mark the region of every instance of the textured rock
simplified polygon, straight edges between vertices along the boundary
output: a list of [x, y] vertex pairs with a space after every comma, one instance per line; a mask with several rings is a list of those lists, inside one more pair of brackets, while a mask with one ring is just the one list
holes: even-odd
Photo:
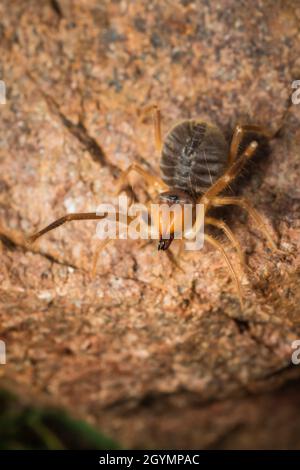
[[[59, 1], [15, 0], [13, 9], [9, 0], [0, 2], [0, 73], [7, 86], [7, 105], [1, 105], [0, 150], [0, 189], [1, 233], [0, 298], [1, 338], [7, 342], [7, 364], [0, 372], [40, 396], [47, 393], [56, 404], [63, 404], [129, 446], [201, 447], [300, 447], [293, 430], [300, 426], [298, 395], [300, 368], [291, 364], [292, 342], [300, 337], [299, 242], [299, 190], [300, 105], [291, 106], [292, 80], [300, 79], [299, 40], [300, 11], [296, 1], [183, 1], [179, 2]], [[118, 173], [135, 160], [157, 174], [160, 160], [154, 146], [151, 120], [142, 110], [154, 103], [161, 104], [164, 132], [179, 120], [197, 116], [219, 124], [228, 138], [238, 120], [258, 123], [276, 131], [289, 107], [282, 132], [271, 144], [270, 156], [263, 154], [252, 163], [238, 189], [265, 216], [286, 256], [270, 253], [260, 232], [235, 208], [227, 215], [231, 226], [247, 251], [249, 270], [243, 278], [246, 305], [242, 311], [222, 258], [210, 249], [186, 255], [181, 262], [185, 272], [175, 271], [165, 253], [158, 253], [154, 245], [143, 247], [134, 241], [112, 243], [100, 257], [96, 279], [90, 279], [92, 256], [97, 246], [94, 222], [71, 223], [49, 234], [28, 248], [23, 237], [69, 211], [92, 211], [102, 202], [114, 202], [113, 190]], [[292, 379], [296, 387], [270, 391]], [[134, 177], [138, 194], [144, 197], [143, 185]]]

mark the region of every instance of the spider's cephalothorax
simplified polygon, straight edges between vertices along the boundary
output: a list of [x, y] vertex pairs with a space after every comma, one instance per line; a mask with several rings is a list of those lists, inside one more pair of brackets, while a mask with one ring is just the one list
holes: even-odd
[[[167, 232], [163, 220], [163, 215], [160, 209], [154, 222], [159, 234], [158, 250], [168, 250], [176, 233], [176, 222], [185, 205], [189, 204], [195, 207], [198, 203], [203, 204], [205, 226], [210, 225], [222, 230], [236, 250], [242, 265], [244, 265], [244, 257], [239, 243], [232, 231], [225, 222], [207, 215], [211, 207], [227, 205], [237, 205], [248, 211], [255, 223], [263, 232], [271, 248], [279, 252], [260, 214], [244, 198], [222, 195], [223, 192], [238, 175], [245, 164], [255, 153], [258, 145], [255, 139], [246, 144], [244, 138], [254, 135], [263, 136], [270, 140], [273, 136], [260, 127], [255, 125], [236, 126], [230, 144], [226, 142], [224, 135], [218, 127], [199, 120], [186, 120], [173, 127], [163, 142], [161, 135], [161, 119], [158, 107], [154, 106], [154, 123], [156, 147], [161, 153], [161, 178], [155, 176], [134, 163], [123, 173], [119, 181], [118, 194], [129, 184], [128, 177], [132, 171], [137, 172], [157, 194], [156, 201], [162, 209], [164, 205], [171, 206], [178, 206], [179, 210], [169, 223]], [[69, 214], [55, 221], [29, 238], [34, 241], [43, 234], [71, 220], [100, 219], [104, 217], [94, 212]], [[240, 301], [242, 305], [242, 296], [240, 284], [235, 269], [221, 243], [205, 232], [203, 238], [223, 255], [237, 288]], [[199, 224], [198, 216], [193, 212], [193, 224], [196, 228]], [[175, 262], [174, 255], [167, 251], [171, 261]], [[106, 245], [107, 241], [101, 243], [101, 249]]]

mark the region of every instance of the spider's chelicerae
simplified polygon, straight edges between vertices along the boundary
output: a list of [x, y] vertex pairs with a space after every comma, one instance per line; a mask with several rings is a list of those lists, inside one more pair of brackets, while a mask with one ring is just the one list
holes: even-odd
[[[183, 208], [184, 204], [204, 204], [204, 225], [210, 225], [222, 230], [235, 248], [240, 258], [242, 265], [244, 265], [244, 257], [238, 240], [225, 222], [212, 217], [207, 214], [212, 207], [217, 206], [236, 205], [246, 210], [263, 233], [271, 249], [278, 252], [283, 253], [276, 246], [261, 216], [245, 198], [224, 195], [220, 195], [239, 174], [246, 163], [255, 153], [259, 143], [253, 139], [242, 152], [241, 147], [244, 137], [251, 135], [261, 135], [270, 140], [273, 136], [258, 125], [236, 125], [230, 145], [226, 141], [222, 131], [216, 126], [200, 120], [185, 120], [174, 126], [163, 141], [161, 135], [161, 117], [159, 108], [154, 105], [153, 110], [156, 148], [161, 152], [161, 178], [151, 174], [136, 163], [131, 164], [127, 170], [123, 172], [119, 180], [118, 194], [129, 184], [128, 178], [130, 173], [136, 171], [157, 194], [156, 202], [171, 205], [178, 204]], [[94, 212], [89, 213], [70, 213], [58, 219], [30, 237], [30, 242], [34, 241], [42, 235], [68, 221], [77, 220], [100, 219], [104, 217]], [[235, 269], [221, 243], [205, 232], [204, 240], [221, 252], [226, 262], [236, 286], [239, 298], [242, 305], [242, 295], [240, 283]], [[172, 233], [165, 237], [159, 219], [157, 220], [159, 237], [158, 250], [168, 250], [174, 237]], [[193, 220], [194, 227], [199, 221]]]

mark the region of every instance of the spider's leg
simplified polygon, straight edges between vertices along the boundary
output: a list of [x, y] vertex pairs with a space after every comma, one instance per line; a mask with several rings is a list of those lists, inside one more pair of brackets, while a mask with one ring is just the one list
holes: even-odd
[[243, 308], [243, 304], [241, 286], [238, 277], [232, 264], [221, 244], [216, 240], [212, 237], [206, 234], [204, 234], [204, 236], [205, 240], [220, 252], [224, 258], [227, 264], [229, 270], [231, 274], [233, 280], [236, 286], [240, 303], [241, 307], [242, 308]]
[[156, 149], [159, 153], [160, 152], [162, 148], [162, 141], [161, 122], [161, 112], [158, 106], [154, 104], [153, 109], [153, 121], [154, 127], [155, 143]]
[[151, 105], [150, 109], [152, 112], [153, 119], [154, 135], [155, 143], [155, 147], [158, 152], [160, 152], [162, 148], [161, 124], [161, 113], [159, 108], [156, 104], [152, 106]]
[[108, 239], [100, 240], [93, 255], [92, 268], [92, 275], [91, 273], [92, 278], [94, 278], [96, 274], [97, 263], [99, 258], [100, 253], [102, 252], [104, 248], [108, 245], [109, 241], [110, 242], [114, 240], [110, 238], [106, 238]]
[[166, 250], [166, 253], [170, 261], [174, 266], [177, 269], [184, 273], [185, 273], [185, 271], [182, 267], [179, 262], [179, 257], [182, 251], [182, 248], [184, 244], [183, 240], [180, 240], [180, 245], [178, 253], [175, 255], [170, 249]]
[[236, 205], [242, 208], [248, 212], [248, 213], [253, 219], [257, 226], [262, 232], [267, 240], [268, 244], [271, 249], [279, 254], [286, 254], [277, 247], [268, 228], [267, 227], [262, 217], [256, 209], [252, 207], [250, 203], [245, 198], [237, 197], [215, 197], [211, 202], [213, 206], [232, 205]]
[[246, 263], [245, 260], [245, 256], [242, 250], [239, 242], [231, 230], [225, 222], [211, 217], [206, 217], [205, 219], [205, 223], [216, 227], [222, 230], [231, 242], [232, 244], [235, 248], [237, 252], [242, 266], [245, 267]]
[[199, 202], [204, 204], [205, 208], [206, 212], [211, 204], [211, 200], [215, 197], [233, 181], [237, 175], [238, 175], [245, 164], [253, 155], [258, 145], [257, 141], [252, 141], [245, 150], [239, 158], [233, 162], [233, 163], [217, 181], [199, 198]]
[[[168, 186], [163, 182], [161, 178], [152, 174], [136, 163], [132, 163], [122, 174], [117, 182], [117, 187], [116, 194], [119, 195], [122, 190], [127, 187], [129, 183], [128, 178], [129, 178], [129, 174], [133, 171], [137, 172], [146, 182], [148, 186], [152, 187], [155, 191], [160, 192], [168, 190]], [[160, 152], [162, 148], [162, 142], [161, 119], [161, 113], [159, 108], [157, 105], [153, 105], [147, 108], [146, 108], [145, 112], [152, 111], [154, 128], [155, 142], [156, 149]]]
[[155, 144], [156, 149], [159, 153], [161, 151], [163, 142], [162, 141], [161, 119], [161, 113], [160, 109], [158, 105], [154, 104], [155, 105], [150, 105], [145, 107], [142, 111], [142, 116], [144, 116], [149, 113], [151, 112], [152, 113], [153, 121], [154, 132]]
[[127, 187], [129, 182], [128, 180], [130, 172], [136, 171], [139, 175], [143, 177], [147, 184], [158, 192], [161, 191], [166, 191], [169, 187], [158, 177], [153, 175], [144, 169], [139, 165], [133, 162], [122, 174], [117, 182], [117, 187], [116, 194], [119, 195], [122, 190]]
[[246, 134], [250, 132], [255, 134], [262, 135], [271, 140], [272, 136], [267, 130], [260, 126], [254, 125], [236, 125], [231, 142], [229, 153], [228, 162], [230, 166], [237, 157], [241, 142]]
[[287, 102], [286, 108], [275, 131], [268, 130], [261, 126], [255, 125], [241, 125], [239, 124], [235, 127], [231, 143], [229, 155], [229, 165], [236, 159], [238, 155], [239, 147], [244, 136], [248, 132], [254, 133], [256, 134], [265, 136], [269, 141], [279, 136], [280, 133], [290, 112], [292, 101], [289, 95]]
[[184, 239], [180, 240], [180, 243], [178, 251], [176, 255], [177, 259], [180, 259], [182, 257], [184, 250], [184, 240], [182, 240]]

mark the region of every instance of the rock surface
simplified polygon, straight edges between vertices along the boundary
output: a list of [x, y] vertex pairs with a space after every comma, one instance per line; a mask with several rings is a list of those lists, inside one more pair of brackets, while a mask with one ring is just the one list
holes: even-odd
[[[104, 430], [127, 447], [193, 447], [218, 448], [243, 447], [300, 448], [299, 386], [300, 368], [291, 363], [292, 342], [300, 338], [299, 237], [300, 188], [299, 183], [300, 105], [291, 105], [292, 82], [300, 77], [300, 12], [298, 2], [250, 1], [128, 1], [14, 0], [2, 0], [0, 7], [0, 77], [7, 86], [7, 103], [0, 107], [0, 232], [1, 236], [0, 293], [0, 335], [7, 347], [7, 365], [0, 369], [2, 376], [28, 388], [38, 397], [45, 395]], [[119, 241], [106, 248], [99, 260], [96, 277], [91, 279], [92, 258], [97, 246], [94, 222], [72, 222], [52, 232], [30, 247], [24, 237], [67, 212], [94, 210], [102, 202], [113, 202], [116, 177], [134, 161], [158, 175], [160, 157], [155, 150], [151, 118], [143, 111], [155, 102], [161, 106], [164, 133], [181, 118], [200, 117], [217, 123], [229, 138], [237, 121], [255, 122], [276, 131], [286, 115], [281, 133], [271, 143], [271, 153], [254, 160], [238, 189], [265, 217], [285, 256], [274, 254], [268, 248], [260, 231], [236, 208], [229, 213], [230, 225], [248, 254], [248, 270], [242, 277], [246, 303], [242, 310], [221, 255], [205, 247], [200, 253], [187, 253], [181, 261], [184, 272], [175, 270], [165, 253], [157, 252], [154, 243], [143, 247], [135, 241]], [[144, 186], [135, 178], [131, 179], [139, 195], [145, 196]], [[238, 265], [237, 255], [228, 247], [232, 260]]]

